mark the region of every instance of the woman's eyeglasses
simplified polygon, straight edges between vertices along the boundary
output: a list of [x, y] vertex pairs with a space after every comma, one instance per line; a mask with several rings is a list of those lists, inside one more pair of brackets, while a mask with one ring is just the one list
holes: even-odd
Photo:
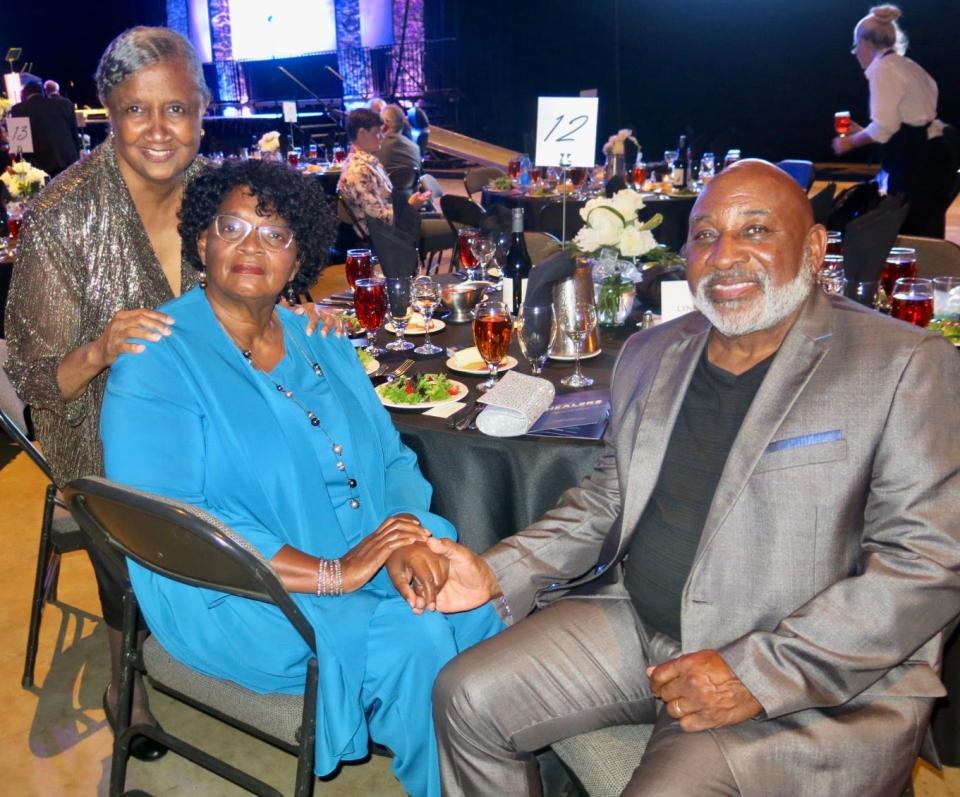
[[268, 225], [254, 227], [251, 223], [241, 218], [225, 214], [220, 214], [215, 217], [213, 226], [216, 234], [221, 240], [231, 243], [238, 243], [246, 239], [252, 230], [256, 229], [259, 242], [264, 248], [274, 251], [281, 251], [287, 249], [293, 241], [294, 237], [293, 231], [287, 227]]

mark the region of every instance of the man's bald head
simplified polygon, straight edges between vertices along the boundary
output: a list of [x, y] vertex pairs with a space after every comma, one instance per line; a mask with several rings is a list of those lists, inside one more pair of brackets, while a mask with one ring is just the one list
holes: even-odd
[[[809, 229], [814, 223], [812, 208], [807, 195], [796, 181], [784, 171], [770, 162], [759, 159], [744, 159], [726, 168], [709, 183], [700, 198], [719, 192], [741, 192], [747, 190], [767, 192], [779, 202], [784, 203], [784, 210], [789, 217], [794, 218], [805, 229]], [[692, 212], [696, 214], [696, 204]]]

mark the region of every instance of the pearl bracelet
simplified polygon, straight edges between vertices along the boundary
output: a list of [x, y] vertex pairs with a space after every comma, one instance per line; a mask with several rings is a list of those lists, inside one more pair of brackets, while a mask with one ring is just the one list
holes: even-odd
[[340, 596], [343, 594], [342, 583], [342, 568], [340, 559], [326, 559], [320, 558], [318, 563], [316, 595], [320, 597], [329, 596]]

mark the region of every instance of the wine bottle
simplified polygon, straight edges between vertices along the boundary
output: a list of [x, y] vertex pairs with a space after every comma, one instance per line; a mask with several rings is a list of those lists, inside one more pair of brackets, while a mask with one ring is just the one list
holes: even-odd
[[523, 208], [513, 208], [512, 213], [512, 238], [505, 262], [502, 268], [503, 284], [503, 300], [514, 315], [518, 314], [522, 304], [532, 263], [526, 247], [523, 231]]
[[677, 150], [677, 158], [673, 163], [671, 175], [671, 183], [674, 189], [684, 189], [686, 186], [687, 170], [686, 151], [686, 135], [680, 135]]

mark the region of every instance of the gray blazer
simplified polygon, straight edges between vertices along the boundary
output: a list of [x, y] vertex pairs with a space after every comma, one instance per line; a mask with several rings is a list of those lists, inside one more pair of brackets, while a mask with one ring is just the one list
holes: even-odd
[[[814, 289], [768, 371], [729, 454], [682, 597], [682, 650], [716, 649], [764, 707], [764, 718], [715, 732], [734, 772], [769, 772], [768, 794], [829, 793], [852, 793], [851, 767], [861, 771], [863, 793], [870, 793], [870, 769], [881, 771], [891, 755], [914, 754], [933, 698], [945, 693], [937, 676], [945, 630], [960, 611], [960, 357], [944, 339]], [[612, 415], [603, 453], [593, 473], [540, 520], [486, 553], [516, 617], [563, 595], [623, 597], [620, 561], [657, 479], [672, 428], [710, 328], [702, 314], [692, 313], [627, 340], [612, 379]], [[878, 704], [904, 696], [894, 711]]]
[[382, 144], [377, 156], [389, 175], [398, 168], [406, 167], [416, 170], [420, 169], [420, 150], [413, 141], [398, 133], [389, 133], [384, 136]]

